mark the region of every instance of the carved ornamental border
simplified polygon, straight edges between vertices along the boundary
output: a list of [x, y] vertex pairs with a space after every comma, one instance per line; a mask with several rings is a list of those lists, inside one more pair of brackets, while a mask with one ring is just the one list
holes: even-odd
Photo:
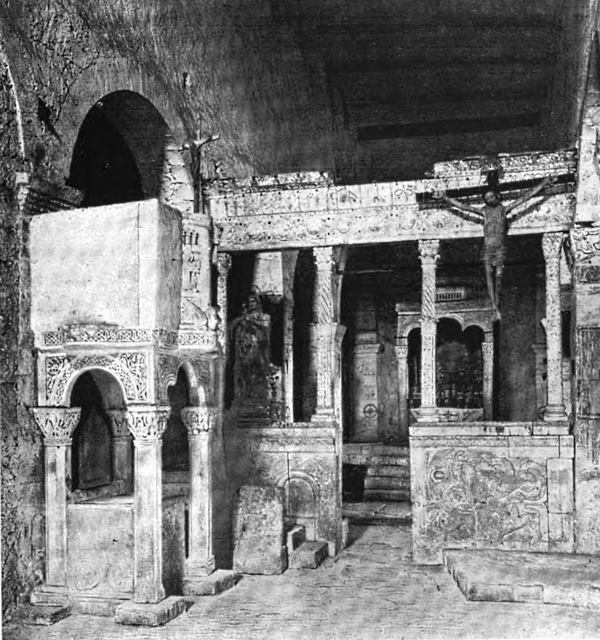
[[[420, 209], [416, 195], [440, 190], [475, 188], [485, 185], [484, 167], [480, 160], [466, 170], [459, 161], [447, 166], [433, 178], [413, 181], [337, 186], [323, 176], [319, 179], [312, 174], [294, 174], [295, 180], [285, 180], [286, 176], [274, 176], [238, 181], [215, 181], [206, 189], [213, 221], [222, 229], [219, 251], [278, 249], [333, 245], [378, 243], [427, 238], [453, 239], [459, 237], [480, 237], [483, 233], [481, 225], [467, 221], [445, 209], [432, 208]], [[511, 226], [511, 234], [523, 234], [565, 230], [572, 225], [575, 205], [575, 194], [563, 193], [534, 199], [523, 207], [532, 211]], [[573, 151], [545, 154], [524, 154], [500, 158], [504, 171], [502, 179], [505, 183], [537, 179], [548, 175], [561, 176], [574, 174], [576, 161]]]

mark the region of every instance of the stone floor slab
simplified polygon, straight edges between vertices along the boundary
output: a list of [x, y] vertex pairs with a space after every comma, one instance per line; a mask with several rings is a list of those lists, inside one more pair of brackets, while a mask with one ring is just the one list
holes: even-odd
[[71, 614], [70, 608], [66, 606], [38, 605], [29, 605], [24, 612], [24, 620], [27, 624], [34, 625], [41, 625], [45, 626], [53, 624], [67, 617]]
[[443, 555], [444, 564], [467, 599], [475, 601], [516, 602], [532, 602], [600, 609], [600, 557], [580, 554], [543, 553], [493, 550], [444, 550]]

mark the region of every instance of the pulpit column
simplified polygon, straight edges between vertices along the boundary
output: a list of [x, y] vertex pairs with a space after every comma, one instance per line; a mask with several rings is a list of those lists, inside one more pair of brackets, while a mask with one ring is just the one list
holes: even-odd
[[201, 407], [182, 407], [180, 414], [188, 434], [190, 457], [189, 531], [189, 553], [186, 563], [184, 583], [184, 595], [192, 595], [204, 593], [197, 589], [197, 582], [202, 583], [204, 578], [215, 570], [215, 561], [213, 553], [212, 520], [212, 468], [211, 451], [212, 437], [217, 418], [217, 409], [203, 406]]
[[218, 273], [217, 286], [217, 303], [219, 310], [220, 321], [217, 332], [219, 342], [223, 352], [225, 355], [227, 351], [227, 339], [228, 335], [227, 326], [228, 304], [228, 277], [232, 262], [231, 254], [225, 253], [219, 253], [217, 257], [217, 269]]
[[482, 344], [483, 374], [483, 406], [484, 420], [493, 420], [493, 383], [494, 361], [494, 344], [492, 331], [486, 331], [484, 334], [484, 340]]
[[67, 553], [67, 525], [66, 516], [67, 494], [67, 478], [70, 474], [68, 467], [73, 433], [80, 419], [81, 408], [51, 407], [31, 408], [34, 419], [44, 436], [46, 533], [46, 569], [45, 584], [54, 587], [66, 587]]
[[546, 334], [547, 362], [547, 403], [544, 417], [545, 421], [562, 421], [567, 419], [566, 411], [563, 403], [562, 358], [562, 326], [560, 300], [560, 254], [564, 237], [564, 233], [556, 232], [543, 234], [542, 245], [545, 263], [546, 287], [546, 317], [544, 323]]
[[420, 240], [418, 244], [422, 268], [421, 334], [421, 406], [418, 412], [418, 420], [423, 421], [435, 420], [436, 414], [436, 364], [435, 360], [436, 348], [436, 329], [437, 325], [435, 304], [436, 298], [436, 265], [438, 258], [439, 240]]
[[168, 407], [140, 406], [130, 408], [127, 414], [128, 426], [134, 438], [134, 590], [133, 601], [137, 603], [156, 603], [166, 597], [162, 581], [162, 438], [166, 428], [169, 411]]
[[107, 413], [111, 421], [112, 439], [113, 480], [125, 494], [132, 492], [133, 475], [132, 438], [128, 428], [127, 414], [126, 410], [108, 410]]
[[402, 434], [408, 433], [408, 424], [409, 422], [408, 407], [408, 340], [406, 336], [397, 336], [396, 340], [395, 351], [397, 364], [398, 380], [398, 385], [399, 417], [400, 429]]
[[333, 246], [313, 248], [313, 253], [317, 270], [316, 279], [315, 304], [315, 313], [317, 321], [317, 406], [312, 421], [332, 420], [334, 412], [333, 389], [333, 380], [335, 357], [335, 337], [337, 330], [337, 324], [334, 320], [334, 284], [333, 279], [335, 264]]

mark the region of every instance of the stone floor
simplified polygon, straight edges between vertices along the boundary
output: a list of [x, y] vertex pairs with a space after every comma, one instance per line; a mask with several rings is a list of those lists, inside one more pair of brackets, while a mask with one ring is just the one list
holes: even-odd
[[594, 638], [600, 637], [600, 611], [552, 605], [468, 602], [443, 567], [418, 567], [411, 564], [409, 526], [352, 526], [350, 546], [335, 559], [328, 559], [319, 569], [289, 571], [280, 576], [246, 576], [231, 590], [218, 596], [202, 598], [184, 614], [164, 627], [151, 629], [118, 626], [109, 619], [75, 615], [50, 627], [4, 628], [5, 640], [196, 640], [200, 638], [232, 640], [288, 640], [421, 639], [440, 638], [444, 640], [494, 638], [535, 640]]

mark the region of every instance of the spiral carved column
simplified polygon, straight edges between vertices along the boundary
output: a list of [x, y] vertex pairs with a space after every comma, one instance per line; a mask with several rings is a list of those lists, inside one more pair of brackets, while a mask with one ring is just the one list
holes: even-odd
[[436, 265], [438, 258], [439, 240], [421, 240], [418, 245], [422, 268], [421, 333], [421, 405], [418, 415], [420, 421], [430, 421], [435, 419], [436, 413], [436, 380], [435, 371], [436, 327], [437, 323], [435, 302], [436, 298]]

